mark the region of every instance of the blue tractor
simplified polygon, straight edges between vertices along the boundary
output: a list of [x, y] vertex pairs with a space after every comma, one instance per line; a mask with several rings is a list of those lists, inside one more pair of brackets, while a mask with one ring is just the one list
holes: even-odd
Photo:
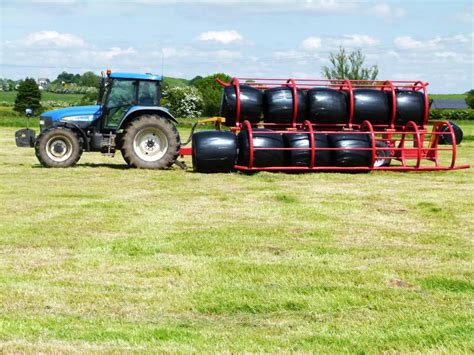
[[137, 168], [158, 169], [166, 169], [175, 163], [178, 157], [181, 143], [179, 134], [175, 126], [177, 122], [167, 108], [160, 106], [162, 76], [147, 74], [112, 73], [108, 70], [106, 75], [102, 77], [98, 98], [97, 105], [72, 107], [45, 112], [40, 117], [40, 133], [37, 138], [31, 129], [19, 130], [15, 135], [17, 147], [34, 147], [36, 155], [41, 164], [47, 167], [66, 168], [76, 164], [84, 151], [100, 152], [105, 155], [113, 156], [118, 149], [129, 166]]

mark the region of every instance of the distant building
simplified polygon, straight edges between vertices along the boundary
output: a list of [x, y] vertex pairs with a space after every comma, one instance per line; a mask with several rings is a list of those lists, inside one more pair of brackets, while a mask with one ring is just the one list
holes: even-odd
[[434, 99], [431, 105], [431, 109], [467, 109], [469, 108], [465, 101], [466, 100], [460, 99], [451, 100], [447, 99]]
[[37, 81], [36, 80], [39, 89], [42, 90], [46, 89], [49, 85], [50, 84], [50, 80], [47, 78], [38, 78]]

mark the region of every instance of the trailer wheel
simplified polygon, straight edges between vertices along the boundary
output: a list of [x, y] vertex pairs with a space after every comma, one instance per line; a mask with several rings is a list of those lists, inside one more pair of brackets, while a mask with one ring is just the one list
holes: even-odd
[[332, 151], [332, 157], [334, 165], [342, 167], [370, 167], [372, 159], [372, 154], [371, 150], [367, 149], [372, 147], [370, 135], [366, 134], [353, 134], [340, 133], [336, 134], [328, 134], [330, 145], [333, 148], [339, 148]]
[[129, 166], [137, 168], [154, 169], [166, 169], [172, 166], [176, 161], [179, 155], [180, 143], [180, 139], [179, 134], [175, 126], [168, 120], [162, 117], [155, 115], [142, 115], [131, 123], [124, 131], [123, 135], [121, 152], [124, 159]]
[[213, 130], [209, 131], [203, 131], [193, 134], [192, 139], [192, 154], [193, 170], [202, 173], [212, 173], [229, 172], [233, 170], [236, 161], [237, 153], [237, 138], [234, 133], [226, 131], [218, 131]]
[[[376, 153], [379, 158], [380, 159], [376, 159], [374, 163], [374, 167], [380, 167], [389, 166], [391, 163], [391, 159], [385, 157], [389, 157], [393, 155], [390, 149], [385, 149], [387, 150], [377, 150], [377, 153]], [[382, 141], [376, 141], [376, 147], [380, 148], [384, 148], [389, 146], [384, 142]]]
[[[452, 137], [450, 133], [449, 129], [446, 125], [442, 128], [442, 132], [446, 132], [448, 133], [439, 135], [439, 144], [445, 144], [452, 145], [453, 143]], [[463, 132], [461, 128], [453, 122], [449, 120], [449, 122], [452, 126], [454, 133], [456, 141], [456, 145], [458, 145], [462, 142], [463, 138]]]
[[70, 129], [63, 127], [56, 127], [42, 132], [35, 143], [35, 154], [41, 164], [46, 167], [53, 168], [65, 168], [73, 166], [79, 161], [83, 151], [82, 144], [75, 132]]

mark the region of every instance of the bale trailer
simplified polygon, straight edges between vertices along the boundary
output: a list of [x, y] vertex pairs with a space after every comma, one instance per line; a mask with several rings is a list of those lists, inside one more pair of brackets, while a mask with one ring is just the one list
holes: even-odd
[[[214, 118], [216, 130], [196, 132], [192, 137], [192, 148], [181, 148], [181, 155], [192, 154], [194, 171], [206, 173], [234, 171], [365, 171], [378, 170], [401, 171], [434, 171], [464, 169], [470, 165], [456, 165], [457, 145], [462, 141], [462, 130], [453, 123], [446, 121], [428, 123], [429, 111], [428, 84], [421, 81], [381, 81], [259, 78], [234, 78], [229, 82], [217, 81], [223, 88], [221, 107], [221, 117]], [[230, 129], [222, 130], [222, 125], [226, 125]]]

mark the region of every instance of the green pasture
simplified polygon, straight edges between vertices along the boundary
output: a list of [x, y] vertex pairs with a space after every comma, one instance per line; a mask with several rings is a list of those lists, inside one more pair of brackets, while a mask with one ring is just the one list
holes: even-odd
[[[312, 174], [261, 173], [250, 175], [238, 173], [205, 175], [175, 168], [166, 172], [128, 169], [119, 154], [113, 159], [86, 152], [76, 167], [68, 169], [49, 169], [39, 166], [32, 149], [16, 148], [13, 139], [14, 127], [0, 127], [0, 322], [0, 353], [114, 352], [125, 353], [158, 352], [230, 352], [471, 353], [474, 348], [473, 299], [474, 169], [446, 172], [415, 173], [373, 172], [369, 174], [316, 173]], [[458, 163], [474, 163], [474, 141], [467, 139], [458, 148]], [[468, 136], [472, 135], [472, 123], [460, 123]], [[190, 128], [181, 129], [184, 138]]]

